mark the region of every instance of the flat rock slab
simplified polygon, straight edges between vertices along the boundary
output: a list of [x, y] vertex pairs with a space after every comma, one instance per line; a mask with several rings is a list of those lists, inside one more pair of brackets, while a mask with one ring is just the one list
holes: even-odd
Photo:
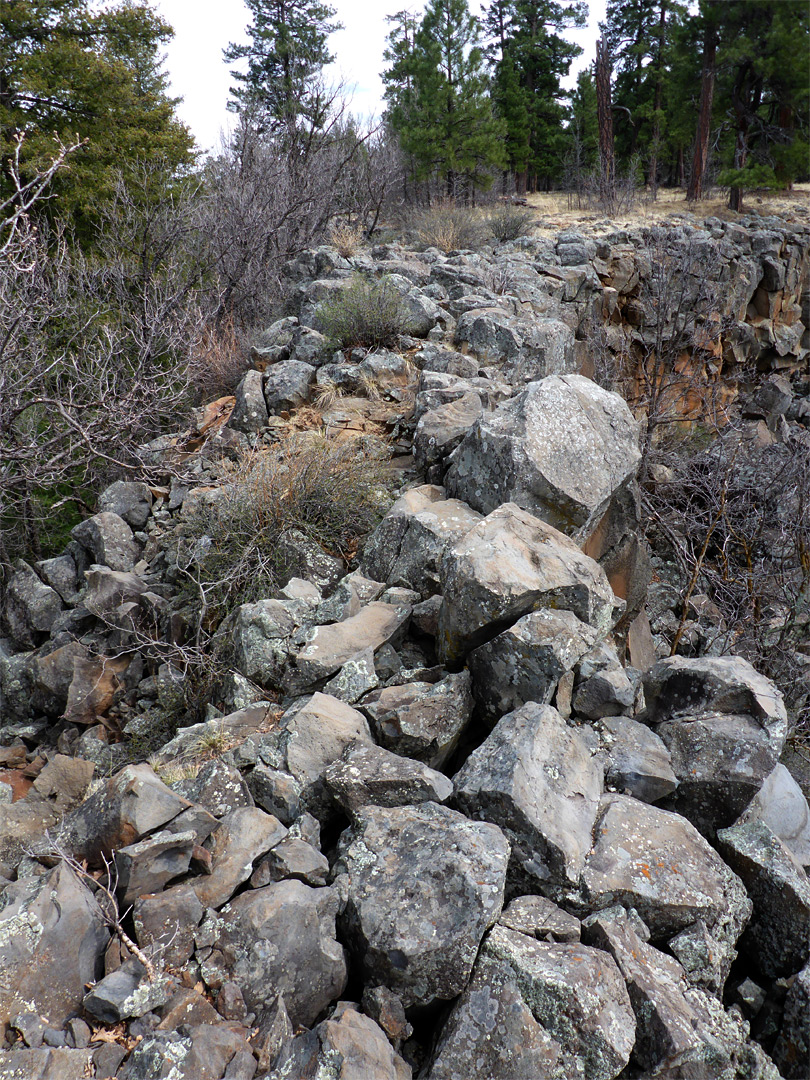
[[441, 803], [446, 801], [453, 792], [453, 784], [447, 777], [422, 763], [390, 752], [379, 746], [352, 746], [347, 749], [339, 760], [328, 767], [324, 774], [324, 782], [332, 795], [346, 810], [353, 811], [364, 805], [371, 804], [388, 807], [431, 801]]
[[335, 873], [347, 873], [347, 904], [341, 920], [344, 935], [368, 982], [385, 985], [398, 994], [406, 1006], [451, 999], [461, 992], [469, 977], [482, 936], [501, 912], [509, 849], [501, 830], [489, 823], [473, 822], [454, 811], [432, 802], [413, 807], [382, 808], [368, 807], [358, 811], [356, 824], [342, 836]]
[[529, 613], [541, 609], [568, 610], [603, 637], [613, 624], [614, 607], [619, 605], [601, 568], [561, 532], [509, 502], [487, 516], [447, 551], [442, 564], [443, 601], [439, 621], [438, 652], [446, 663], [459, 663], [471, 650], [485, 643]]
[[550, 703], [561, 676], [572, 669], [597, 641], [599, 633], [568, 611], [540, 610], [525, 615], [505, 631], [471, 652], [468, 659], [476, 700], [486, 716], [493, 723], [506, 713], [519, 708], [527, 702]]
[[534, 1017], [559, 1044], [569, 1071], [567, 1075], [592, 1080], [613, 1080], [628, 1063], [635, 1039], [635, 1019], [623, 978], [614, 960], [606, 952], [577, 943], [535, 942], [526, 935], [498, 926], [487, 936], [482, 955], [510, 966], [522, 998]]
[[602, 773], [575, 729], [570, 728], [552, 706], [530, 703], [502, 718], [484, 743], [473, 752], [454, 780], [457, 805], [470, 817], [491, 821], [503, 828], [513, 849], [510, 876], [513, 885], [526, 879], [538, 887], [578, 881], [591, 845], [591, 834], [602, 791]]
[[740, 944], [740, 950], [753, 958], [762, 973], [772, 978], [793, 974], [803, 967], [810, 956], [810, 882], [806, 873], [785, 844], [760, 820], [718, 831], [717, 839], [718, 848], [727, 863], [742, 880], [754, 905], [753, 917]]
[[788, 728], [787, 714], [782, 694], [771, 680], [760, 674], [741, 656], [691, 658], [669, 657], [658, 662], [644, 677], [645, 700], [649, 722], [656, 724], [666, 720], [712, 712], [751, 716], [765, 731], [777, 758], [783, 750]]
[[579, 920], [543, 896], [525, 895], [516, 898], [505, 908], [498, 921], [499, 925], [535, 938], [565, 942], [580, 941], [581, 925]]
[[197, 933], [197, 955], [203, 979], [211, 989], [218, 989], [224, 982], [233, 981], [239, 986], [248, 1009], [256, 1013], [259, 1021], [273, 1006], [278, 995], [282, 993], [292, 1024], [310, 1026], [320, 1012], [343, 992], [347, 977], [347, 968], [342, 947], [335, 939], [335, 919], [339, 903], [337, 894], [331, 889], [310, 887], [299, 881], [287, 880], [243, 893], [216, 915], [205, 921]]
[[603, 797], [594, 830], [594, 844], [582, 874], [582, 889], [585, 903], [592, 910], [618, 903], [635, 908], [652, 932], [653, 940], [662, 940], [700, 919], [733, 946], [751, 913], [751, 906], [741, 882], [691, 824], [685, 818], [620, 794], [608, 794]]
[[615, 493], [634, 476], [639, 463], [638, 426], [624, 400], [581, 375], [554, 375], [529, 384], [525, 391], [482, 416], [462, 442], [446, 479], [448, 492], [486, 515], [502, 503], [514, 503], [582, 543], [595, 530]]

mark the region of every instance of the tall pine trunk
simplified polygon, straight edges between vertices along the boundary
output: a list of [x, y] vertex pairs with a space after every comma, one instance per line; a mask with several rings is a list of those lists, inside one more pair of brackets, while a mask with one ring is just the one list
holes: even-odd
[[615, 169], [612, 106], [610, 77], [611, 69], [607, 43], [603, 36], [597, 41], [595, 73], [600, 154], [600, 200], [608, 212], [612, 214], [615, 204]]
[[708, 19], [704, 32], [700, 111], [697, 126], [691, 174], [687, 191], [687, 200], [694, 201], [701, 199], [708, 161], [708, 157], [712, 110], [716, 72], [716, 55], [718, 36], [715, 28]]

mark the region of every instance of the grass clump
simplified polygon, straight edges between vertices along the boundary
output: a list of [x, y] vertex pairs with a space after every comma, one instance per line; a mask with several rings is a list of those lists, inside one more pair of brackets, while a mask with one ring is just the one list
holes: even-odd
[[455, 250], [475, 250], [491, 239], [492, 233], [482, 212], [449, 199], [437, 202], [429, 207], [421, 208], [414, 213], [410, 223], [410, 230], [416, 241], [427, 246], [435, 247], [446, 253]]
[[323, 333], [341, 348], [363, 347], [368, 348], [386, 347], [393, 345], [400, 334], [406, 333], [409, 327], [408, 315], [402, 296], [386, 276], [376, 280], [357, 274], [346, 287], [320, 305], [318, 316], [319, 326]]
[[312, 431], [291, 434], [274, 448], [255, 453], [241, 464], [235, 478], [209, 505], [200, 506], [187, 523], [185, 545], [187, 572], [194, 575], [197, 603], [203, 605], [202, 619], [211, 630], [237, 604], [275, 596], [291, 576], [306, 576], [305, 543], [313, 542], [329, 553], [348, 559], [385, 513], [391, 499], [386, 447], [380, 440], [339, 442]]
[[329, 230], [331, 243], [342, 257], [350, 258], [356, 254], [363, 241], [363, 229], [361, 224], [344, 219], [338, 219], [332, 222]]

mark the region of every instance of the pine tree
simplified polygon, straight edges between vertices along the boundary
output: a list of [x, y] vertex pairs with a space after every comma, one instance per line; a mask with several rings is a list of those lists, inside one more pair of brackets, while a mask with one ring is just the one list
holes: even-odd
[[[396, 56], [388, 74], [389, 86], [405, 87], [405, 94], [398, 100], [407, 102], [407, 108], [391, 108], [389, 117], [405, 151], [413, 156], [420, 180], [439, 174], [447, 196], [467, 195], [475, 186], [488, 186], [491, 181], [491, 168], [504, 165], [503, 124], [494, 117], [479, 42], [478, 23], [470, 14], [466, 0], [431, 0], [414, 38], [411, 56], [397, 69]], [[389, 55], [397, 48], [397, 38], [390, 38]]]
[[81, 237], [90, 238], [99, 207], [112, 196], [119, 176], [138, 169], [146, 162], [160, 162], [169, 177], [193, 164], [193, 138], [173, 112], [178, 101], [167, 95], [167, 77], [161, 69], [160, 47], [172, 37], [172, 28], [145, 3], [125, 2], [102, 11], [89, 0], [4, 0], [0, 5], [0, 39], [2, 46], [0, 69], [0, 197], [9, 193], [9, 165], [19, 134], [24, 134], [22, 157], [24, 175], [34, 172], [53, 157], [54, 135], [68, 142], [84, 137], [85, 145], [71, 156], [70, 169], [58, 173], [50, 190], [58, 197], [44, 209], [68, 219]]
[[247, 61], [247, 70], [232, 69], [231, 73], [238, 85], [231, 89], [230, 111], [249, 114], [260, 127], [271, 128], [281, 126], [293, 129], [302, 119], [310, 126], [319, 126], [324, 118], [319, 112], [319, 96], [313, 92], [313, 83], [320, 71], [334, 59], [327, 49], [328, 35], [343, 27], [334, 21], [335, 9], [317, 0], [244, 0], [254, 20], [247, 30], [251, 44], [231, 44], [223, 51], [227, 62]]

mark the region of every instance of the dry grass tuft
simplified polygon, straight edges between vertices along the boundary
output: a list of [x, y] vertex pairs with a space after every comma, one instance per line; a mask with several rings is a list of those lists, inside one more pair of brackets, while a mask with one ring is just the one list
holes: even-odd
[[332, 244], [343, 258], [350, 258], [356, 254], [362, 243], [364, 235], [362, 227], [359, 223], [343, 219], [332, 221], [330, 228], [330, 237]]

